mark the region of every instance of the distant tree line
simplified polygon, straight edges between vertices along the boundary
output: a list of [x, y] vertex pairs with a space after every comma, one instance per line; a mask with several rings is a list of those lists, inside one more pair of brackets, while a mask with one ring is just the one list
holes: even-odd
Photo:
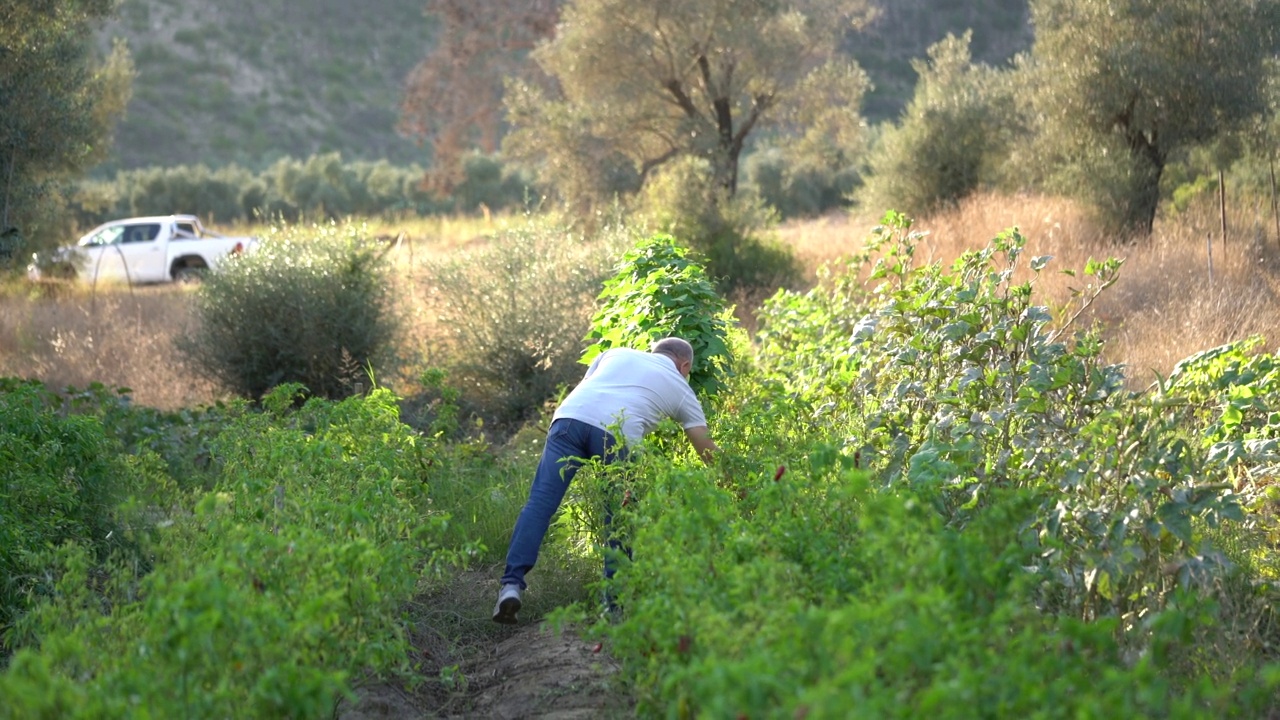
[[[120, 217], [180, 213], [196, 214], [212, 223], [266, 220], [304, 221], [353, 217], [398, 217], [503, 211], [536, 204], [551, 191], [496, 155], [467, 152], [462, 159], [450, 193], [423, 179], [430, 173], [420, 165], [395, 165], [387, 161], [345, 161], [335, 152], [303, 159], [283, 158], [260, 173], [235, 165], [214, 169], [204, 165], [157, 167], [118, 171], [112, 179], [86, 179], [72, 185], [66, 206], [81, 229]], [[856, 180], [855, 174], [791, 173], [785, 158], [777, 152], [761, 151], [744, 158], [746, 185], [782, 217], [810, 216], [844, 204]]]
[[303, 221], [360, 217], [393, 217], [503, 210], [522, 205], [530, 196], [530, 179], [510, 170], [496, 157], [470, 152], [460, 163], [460, 177], [448, 195], [423, 185], [424, 169], [417, 165], [396, 166], [387, 161], [344, 161], [338, 153], [328, 153], [304, 159], [281, 159], [260, 173], [235, 165], [214, 169], [203, 165], [147, 168], [118, 172], [112, 180], [84, 180], [76, 186], [69, 203], [80, 228], [118, 217], [180, 213], [196, 214], [213, 223], [268, 220]]

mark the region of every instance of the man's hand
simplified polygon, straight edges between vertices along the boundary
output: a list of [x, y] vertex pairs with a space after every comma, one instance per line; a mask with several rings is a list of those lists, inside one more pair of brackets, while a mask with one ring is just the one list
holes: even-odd
[[712, 439], [709, 433], [708, 428], [704, 425], [684, 429], [685, 433], [690, 442], [693, 446], [704, 463], [709, 465], [711, 463], [715, 453], [719, 451], [718, 447]]

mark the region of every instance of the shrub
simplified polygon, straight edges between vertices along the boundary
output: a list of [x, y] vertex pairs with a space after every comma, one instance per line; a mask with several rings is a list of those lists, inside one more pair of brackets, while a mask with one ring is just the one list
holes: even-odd
[[489, 211], [520, 205], [530, 182], [527, 178], [506, 168], [498, 156], [469, 153], [462, 160], [463, 179], [452, 189], [456, 208], [464, 212], [475, 212], [482, 209]]
[[[966, 253], [948, 270], [936, 265], [912, 266], [917, 236], [901, 216], [891, 215], [872, 241], [880, 257], [855, 259], [844, 282], [868, 275], [879, 287], [860, 296], [837, 284], [802, 299], [776, 297], [762, 319], [765, 329], [761, 369], [828, 422], [850, 423], [842, 449], [882, 475], [885, 483], [909, 486], [928, 498], [951, 526], [964, 527], [989, 510], [992, 494], [1015, 489], [1028, 500], [1022, 527], [1034, 530], [1020, 540], [1035, 554], [1025, 567], [1039, 578], [1038, 607], [1085, 621], [1113, 618], [1126, 642], [1144, 646], [1142, 617], [1165, 611], [1178, 588], [1203, 592], [1224, 577], [1224, 556], [1207, 542], [1206, 530], [1238, 527], [1246, 503], [1259, 497], [1260, 487], [1245, 478], [1274, 463], [1274, 444], [1259, 397], [1273, 395], [1269, 363], [1243, 368], [1238, 356], [1224, 350], [1182, 366], [1162, 394], [1126, 394], [1123, 368], [1101, 362], [1101, 342], [1089, 331], [1067, 340], [1072, 313], [1056, 328], [1049, 309], [1031, 304], [1032, 285], [1050, 258], [1031, 258], [1029, 281], [1015, 284], [1025, 240], [1016, 230], [1000, 234], [987, 248]], [[1117, 279], [1119, 260], [1086, 264], [1079, 303], [1087, 304]], [[790, 360], [794, 353], [822, 360], [808, 371]], [[1204, 370], [1230, 381], [1203, 388]], [[1194, 377], [1199, 397], [1182, 393]], [[1188, 441], [1201, 432], [1206, 437], [1201, 448]], [[1216, 407], [1208, 413], [1198, 409], [1211, 399]], [[1245, 462], [1258, 464], [1240, 478]]]
[[615, 275], [607, 281], [599, 297], [599, 307], [591, 321], [591, 330], [585, 339], [591, 343], [580, 361], [588, 365], [599, 353], [614, 347], [628, 347], [646, 350], [656, 341], [669, 336], [680, 337], [690, 342], [694, 349], [695, 363], [688, 382], [697, 392], [714, 394], [723, 389], [733, 366], [728, 343], [732, 316], [724, 301], [716, 292], [701, 266], [689, 258], [688, 250], [669, 235], [659, 234], [643, 240], [625, 254]]
[[816, 216], [831, 210], [847, 206], [851, 195], [861, 178], [852, 166], [836, 170], [810, 162], [800, 162], [778, 148], [768, 148], [754, 153], [744, 158], [743, 169], [748, 188], [756, 193], [762, 201], [774, 209], [782, 219]]
[[115, 506], [142, 482], [138, 469], [106, 435], [98, 419], [76, 415], [64, 416], [58, 412], [61, 402], [41, 385], [11, 380], [0, 381], [0, 640], [16, 617], [27, 608], [29, 593], [36, 591], [45, 573], [43, 550], [75, 541], [101, 558], [121, 542], [115, 520]]
[[915, 216], [959, 200], [978, 189], [983, 182], [995, 182], [996, 167], [1004, 158], [1009, 122], [1005, 108], [1013, 107], [1012, 99], [1004, 98], [994, 70], [971, 63], [969, 49], [970, 32], [959, 38], [949, 36], [929, 49], [929, 62], [912, 61], [921, 78], [901, 123], [885, 131], [870, 156], [868, 179], [858, 196], [863, 206], [874, 209], [897, 208]]
[[480, 250], [458, 254], [428, 266], [432, 286], [429, 304], [438, 312], [441, 346], [436, 349], [454, 381], [477, 405], [481, 413], [504, 425], [529, 419], [564, 384], [575, 382], [582, 374], [575, 362], [581, 351], [581, 339], [588, 329], [591, 299], [607, 274], [608, 258], [622, 231], [609, 229], [590, 241], [559, 227], [530, 224], [500, 233]]
[[300, 382], [316, 395], [332, 398], [348, 395], [370, 368], [380, 368], [392, 359], [392, 343], [398, 325], [384, 247], [365, 239], [360, 225], [332, 225], [276, 229], [259, 247], [227, 263], [208, 276], [194, 297], [195, 325], [178, 341], [179, 350], [230, 391], [253, 399], [283, 382]]
[[[1103, 364], [1095, 333], [1068, 334], [1074, 316], [1117, 278], [1119, 261], [1087, 262], [1078, 298], [1056, 324], [1051, 310], [1031, 304], [1033, 285], [1050, 258], [1021, 258], [1025, 238], [1010, 230], [950, 265], [914, 265], [916, 235], [902, 215], [890, 214], [864, 254], [808, 296], [778, 295], [767, 313], [758, 373], [736, 374], [717, 414], [718, 467], [712, 472], [648, 452], [638, 459], [632, 500], [619, 511], [613, 526], [633, 551], [610, 587], [626, 613], [606, 631], [634, 686], [640, 714], [695, 717], [835, 717], [847, 714], [851, 697], [868, 717], [1270, 716], [1276, 705], [1274, 590], [1265, 574], [1244, 576], [1248, 568], [1275, 568], [1274, 478], [1279, 434], [1280, 362], [1243, 342], [1189, 358], [1156, 393], [1126, 393], [1122, 367]], [[1217, 542], [1230, 541], [1251, 566], [1230, 569]]]
[[61, 551], [55, 572], [58, 594], [32, 611], [23, 624], [40, 642], [18, 653], [8, 671], [0, 675], [1, 714], [23, 717], [116, 717], [142, 714], [160, 717], [314, 717], [328, 714], [366, 673], [377, 676], [410, 671], [410, 649], [402, 612], [424, 575], [432, 577], [469, 556], [473, 548], [440, 546], [447, 518], [427, 505], [423, 440], [398, 420], [394, 398], [384, 389], [338, 403], [312, 399], [295, 412], [298, 386], [281, 386], [264, 399], [264, 412], [247, 412], [241, 403], [212, 446], [219, 477], [214, 491], [177, 496], [159, 512], [167, 517], [155, 530], [154, 569], [140, 579], [121, 566], [91, 567], [77, 547]]
[[661, 231], [674, 236], [704, 257], [706, 271], [723, 289], [791, 286], [799, 277], [799, 267], [789, 248], [769, 236], [768, 231], [776, 222], [775, 214], [757, 198], [741, 193], [731, 197], [716, 185], [708, 163], [704, 160], [689, 158], [666, 167], [646, 184], [639, 198], [640, 214]]

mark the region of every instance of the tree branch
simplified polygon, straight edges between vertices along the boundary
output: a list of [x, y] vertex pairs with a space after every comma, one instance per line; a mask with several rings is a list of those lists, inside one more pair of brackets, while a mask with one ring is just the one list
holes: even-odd
[[693, 101], [684, 90], [678, 78], [671, 78], [665, 84], [666, 89], [671, 93], [676, 103], [685, 113], [689, 117], [695, 119], [700, 119], [701, 115]]
[[751, 113], [739, 129], [733, 139], [733, 143], [736, 148], [740, 149], [748, 134], [752, 131], [753, 127], [764, 112], [773, 106], [776, 100], [776, 96], [772, 94], [755, 95]]
[[645, 182], [649, 173], [661, 165], [666, 163], [680, 154], [681, 149], [677, 147], [672, 147], [664, 153], [656, 157], [643, 162], [639, 171], [641, 183]]

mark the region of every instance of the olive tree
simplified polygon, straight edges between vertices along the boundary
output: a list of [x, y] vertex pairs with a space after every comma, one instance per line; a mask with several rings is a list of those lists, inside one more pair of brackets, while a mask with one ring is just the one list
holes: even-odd
[[797, 137], [814, 130], [829, 135], [856, 131], [866, 77], [853, 61], [837, 54], [837, 44], [845, 30], [869, 17], [867, 0], [801, 0], [789, 3], [764, 0], [663, 0], [641, 3], [624, 0], [572, 0], [564, 5], [557, 34], [534, 51], [534, 58], [553, 81], [550, 88], [530, 83], [514, 83], [508, 95], [509, 118], [513, 127], [503, 147], [506, 153], [532, 163], [563, 193], [632, 189], [656, 168], [676, 158], [694, 156], [708, 161], [717, 183], [729, 197], [737, 191], [739, 158], [749, 137], [767, 126]]
[[885, 130], [868, 159], [868, 177], [858, 196], [863, 205], [879, 211], [894, 209], [918, 215], [964, 198], [985, 184], [994, 184], [1013, 136], [1020, 124], [1014, 109], [1013, 84], [1005, 81], [1007, 73], [972, 61], [970, 52], [971, 32], [959, 37], [949, 35], [928, 49], [928, 59], [911, 61], [919, 77], [914, 94], [900, 121]]
[[1141, 236], [1150, 235], [1159, 201], [1160, 178], [1173, 152], [1214, 139], [1241, 126], [1264, 109], [1263, 87], [1267, 60], [1274, 51], [1280, 4], [1277, 0], [1236, 0], [1220, 3], [1197, 0], [1031, 0], [1035, 41], [1027, 69], [1043, 155], [1064, 170], [1052, 178], [1061, 187], [1088, 195], [1118, 227]]
[[427, 176], [429, 186], [446, 194], [465, 178], [463, 164], [467, 151], [477, 149], [487, 154], [495, 153], [502, 133], [503, 87], [506, 77], [530, 79], [536, 74], [527, 56], [538, 41], [554, 33], [560, 0], [427, 0], [426, 13], [438, 22], [432, 49], [407, 77], [399, 127], [400, 131], [431, 145], [433, 164]]
[[0, 231], [11, 237], [17, 232], [15, 226], [37, 217], [41, 202], [49, 197], [52, 182], [84, 170], [106, 156], [114, 121], [128, 101], [133, 69], [127, 50], [119, 43], [104, 62], [95, 57], [91, 30], [114, 12], [115, 0], [0, 0]]

